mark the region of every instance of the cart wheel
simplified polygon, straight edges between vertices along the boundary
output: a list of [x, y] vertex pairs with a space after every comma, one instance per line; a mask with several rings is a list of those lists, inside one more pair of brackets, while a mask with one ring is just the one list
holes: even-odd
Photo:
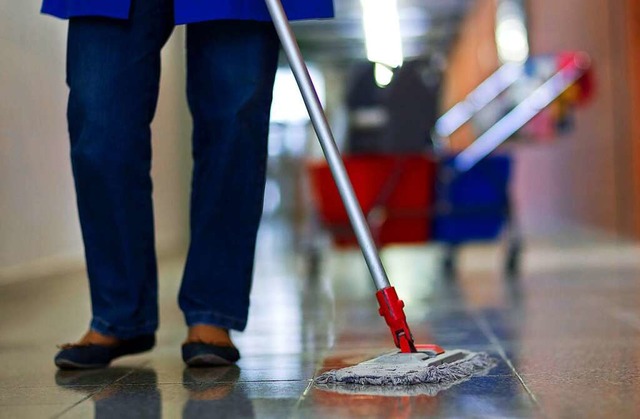
[[447, 246], [445, 249], [445, 253], [443, 261], [443, 272], [446, 278], [450, 279], [454, 278], [456, 273], [457, 259], [457, 248], [454, 246]]
[[512, 243], [508, 246], [505, 264], [505, 270], [506, 276], [510, 279], [517, 279], [520, 273], [521, 269], [521, 263], [522, 245], [519, 243]]

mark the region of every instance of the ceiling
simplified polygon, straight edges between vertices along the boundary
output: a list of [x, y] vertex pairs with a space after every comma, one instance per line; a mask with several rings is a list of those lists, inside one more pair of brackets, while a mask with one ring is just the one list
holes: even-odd
[[[404, 56], [408, 58], [424, 56], [434, 52], [447, 52], [456, 34], [461, 20], [475, 0], [397, 0], [403, 44]], [[366, 59], [365, 47], [361, 16], [362, 12], [359, 0], [334, 0], [336, 18], [329, 20], [308, 21], [293, 23], [298, 40], [306, 58], [319, 62], [346, 62]]]

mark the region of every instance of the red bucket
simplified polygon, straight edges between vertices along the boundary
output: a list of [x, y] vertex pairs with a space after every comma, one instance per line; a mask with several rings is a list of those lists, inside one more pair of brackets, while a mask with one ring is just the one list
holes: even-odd
[[[434, 202], [434, 190], [436, 167], [435, 162], [427, 156], [421, 155], [399, 156], [364, 155], [344, 158], [344, 163], [363, 211], [369, 222], [374, 239], [378, 245], [394, 243], [416, 243], [425, 242], [431, 237], [431, 215]], [[308, 164], [312, 187], [312, 194], [320, 219], [331, 233], [334, 241], [338, 246], [357, 244], [345, 210], [327, 164], [324, 160]]]

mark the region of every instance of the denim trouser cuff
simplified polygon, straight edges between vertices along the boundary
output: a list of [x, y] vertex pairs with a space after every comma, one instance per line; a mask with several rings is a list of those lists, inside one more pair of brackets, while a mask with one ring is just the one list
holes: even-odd
[[203, 324], [215, 326], [226, 329], [231, 329], [239, 331], [243, 331], [246, 327], [247, 320], [238, 318], [215, 312], [207, 312], [200, 311], [194, 312], [185, 313], [186, 322], [188, 326], [193, 326], [197, 324]]
[[91, 329], [105, 335], [115, 337], [119, 339], [129, 339], [144, 335], [154, 335], [158, 327], [158, 322], [151, 322], [134, 327], [117, 327], [99, 318], [93, 318], [90, 325]]

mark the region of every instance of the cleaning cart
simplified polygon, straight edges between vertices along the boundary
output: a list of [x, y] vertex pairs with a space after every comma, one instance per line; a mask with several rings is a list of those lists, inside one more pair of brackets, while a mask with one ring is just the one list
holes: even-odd
[[[445, 245], [444, 269], [449, 273], [453, 272], [458, 247], [469, 242], [493, 240], [499, 237], [505, 228], [509, 229], [505, 267], [510, 274], [517, 273], [521, 244], [516, 228], [508, 189], [511, 172], [511, 158], [507, 155], [498, 155], [487, 157], [467, 171], [459, 172], [455, 170], [455, 157], [439, 159], [431, 155], [416, 155], [397, 156], [362, 156], [346, 157], [344, 163], [368, 222], [375, 242], [378, 247], [394, 244], [419, 244], [434, 241]], [[313, 161], [308, 166], [316, 211], [322, 227], [328, 232], [336, 246], [342, 248], [356, 245], [356, 240], [327, 167], [323, 162]]]
[[[582, 53], [564, 53], [534, 58], [524, 64], [506, 64], [437, 120], [433, 138], [433, 149], [428, 153], [396, 155], [360, 155], [344, 157], [344, 164], [378, 247], [396, 243], [407, 244], [433, 241], [444, 245], [445, 251], [443, 266], [446, 273], [454, 273], [459, 248], [464, 243], [495, 240], [504, 234], [506, 238], [504, 272], [511, 277], [518, 274], [523, 246], [509, 187], [514, 165], [510, 153], [496, 151], [506, 142], [542, 141], [567, 129], [574, 108], [587, 102], [593, 90], [589, 57]], [[325, 161], [313, 161], [308, 164], [313, 200], [318, 219], [338, 247], [356, 245], [356, 239]], [[455, 132], [483, 112], [497, 121], [463, 149], [454, 152], [449, 140]], [[529, 83], [528, 91], [517, 84]]]

